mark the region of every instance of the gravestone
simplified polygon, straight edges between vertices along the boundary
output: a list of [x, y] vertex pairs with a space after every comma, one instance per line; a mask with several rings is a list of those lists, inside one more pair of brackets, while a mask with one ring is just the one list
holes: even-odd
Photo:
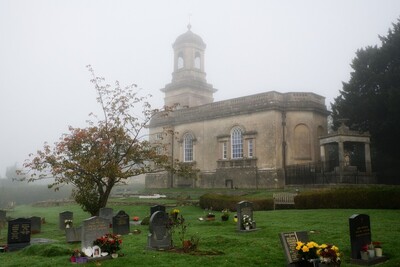
[[31, 219], [19, 218], [14, 220], [10, 220], [8, 223], [8, 239], [7, 239], [9, 251], [13, 251], [24, 248], [25, 247], [29, 245], [30, 245], [31, 233]]
[[166, 207], [163, 205], [155, 205], [151, 207], [150, 208], [150, 217], [157, 211], [161, 211], [166, 212]]
[[364, 214], [353, 214], [349, 219], [350, 234], [351, 250], [351, 259], [361, 259], [360, 251], [361, 251], [363, 246], [371, 243], [371, 238], [370, 219], [368, 215]]
[[167, 224], [169, 219], [168, 214], [162, 211], [157, 211], [150, 217], [150, 221], [149, 228], [150, 232], [148, 235], [148, 249], [170, 249], [172, 246], [172, 241], [171, 232], [167, 228]]
[[110, 225], [111, 223], [112, 225], [112, 219], [114, 215], [114, 212], [112, 208], [110, 208], [104, 207], [99, 210], [99, 217], [103, 218], [108, 219]]
[[68, 243], [72, 243], [81, 242], [82, 230], [82, 226], [78, 226], [80, 227], [75, 227], [67, 228], [65, 229], [66, 241]]
[[0, 228], [1, 228], [5, 227], [6, 223], [6, 211], [4, 210], [0, 210]]
[[308, 242], [308, 234], [305, 230], [300, 232], [292, 232], [280, 233], [279, 236], [282, 246], [284, 249], [286, 259], [287, 263], [287, 266], [296, 266], [296, 264], [299, 260], [298, 257], [298, 251], [297, 253], [296, 246], [297, 246], [296, 242], [300, 241], [304, 243]]
[[362, 265], [371, 265], [386, 261], [388, 259], [385, 256], [372, 258], [368, 260], [362, 260], [360, 252], [365, 245], [370, 244], [372, 240], [371, 235], [370, 219], [369, 215], [363, 214], [353, 214], [349, 219], [350, 236], [351, 248], [351, 263]]
[[125, 235], [130, 233], [130, 228], [129, 215], [123, 211], [121, 210], [113, 217], [112, 221], [113, 233], [116, 234]]
[[[237, 224], [237, 230], [242, 231], [247, 231], [243, 225], [243, 216], [246, 215], [248, 216], [254, 221], [253, 212], [253, 203], [251, 202], [246, 201], [242, 201], [237, 204], [237, 219], [238, 217]], [[253, 225], [251, 229], [249, 230], [255, 230], [256, 228], [256, 224], [257, 223], [253, 222]]]
[[41, 231], [41, 221], [42, 223], [41, 217], [34, 216], [30, 218], [31, 222], [31, 233], [33, 234], [40, 233]]
[[64, 230], [65, 228], [65, 221], [68, 220], [73, 220], [73, 212], [69, 211], [65, 211], [60, 213], [59, 214], [59, 228], [60, 230]]
[[109, 233], [109, 220], [105, 218], [97, 217], [99, 216], [95, 216], [90, 218], [83, 221], [82, 226], [81, 245], [82, 249], [93, 246], [93, 241], [94, 241], [98, 238], [108, 233]]

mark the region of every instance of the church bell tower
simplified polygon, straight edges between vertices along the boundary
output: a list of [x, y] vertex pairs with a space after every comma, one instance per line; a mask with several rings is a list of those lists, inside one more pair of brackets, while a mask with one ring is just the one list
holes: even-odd
[[187, 32], [177, 37], [176, 41], [172, 45], [174, 52], [174, 70], [172, 74], [172, 79], [171, 83], [167, 84], [161, 91], [165, 93], [164, 102], [166, 106], [172, 106], [177, 105], [177, 109], [182, 108], [198, 106], [213, 102], [213, 93], [217, 91], [212, 85], [207, 83], [206, 78], [206, 74], [204, 71], [204, 53], [206, 46], [201, 37], [191, 31], [191, 26], [189, 23]]

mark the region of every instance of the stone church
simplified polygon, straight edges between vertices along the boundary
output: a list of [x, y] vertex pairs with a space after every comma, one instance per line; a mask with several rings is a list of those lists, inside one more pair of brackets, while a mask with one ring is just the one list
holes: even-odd
[[147, 188], [189, 187], [200, 188], [279, 188], [285, 185], [285, 166], [320, 161], [319, 136], [327, 135], [327, 110], [324, 97], [311, 92], [298, 92], [282, 93], [273, 91], [215, 102], [212, 96], [217, 90], [207, 82], [204, 62], [206, 45], [200, 36], [192, 32], [189, 24], [188, 30], [177, 38], [173, 44], [174, 56], [174, 67], [172, 75], [172, 81], [163, 88], [165, 105], [175, 109], [166, 116], [160, 116], [153, 118], [149, 126], [150, 142], [160, 145], [158, 152], [167, 154], [176, 161], [191, 166], [199, 171], [195, 177], [182, 177], [166, 172], [147, 174], [145, 181]]

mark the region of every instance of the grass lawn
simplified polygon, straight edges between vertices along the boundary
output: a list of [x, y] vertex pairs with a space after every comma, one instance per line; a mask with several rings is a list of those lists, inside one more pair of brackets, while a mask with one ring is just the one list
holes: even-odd
[[[400, 255], [398, 251], [400, 244], [400, 210], [357, 210], [353, 209], [313, 210], [299, 210], [255, 211], [254, 215], [259, 231], [240, 233], [236, 231], [236, 226], [231, 217], [229, 221], [225, 222], [220, 221], [220, 213], [216, 211], [216, 221], [210, 222], [197, 220], [206, 213], [201, 209], [193, 206], [178, 207], [189, 224], [187, 235], [196, 235], [200, 237], [199, 250], [208, 252], [215, 251], [217, 255], [193, 255], [171, 252], [146, 250], [148, 226], [139, 226], [131, 227], [131, 231], [138, 228], [142, 233], [123, 236], [123, 242], [121, 252], [125, 255], [114, 260], [89, 263], [85, 266], [228, 266], [285, 266], [285, 258], [278, 234], [282, 232], [300, 231], [304, 230], [311, 231], [309, 238], [318, 243], [332, 243], [338, 246], [343, 254], [343, 261], [341, 266], [357, 266], [350, 264], [350, 244], [348, 218], [354, 214], [366, 214], [370, 216], [373, 241], [382, 241], [384, 253], [390, 260], [377, 266], [384, 267], [400, 266]], [[78, 225], [84, 219], [89, 218], [88, 214], [83, 212], [77, 204], [67, 206], [45, 207], [18, 206], [15, 210], [6, 214], [14, 218], [36, 216], [45, 217], [47, 223], [42, 225], [42, 233], [34, 235], [31, 238], [47, 238], [57, 240], [51, 244], [32, 245], [20, 251], [5, 253], [0, 253], [0, 266], [30, 266], [70, 266], [69, 257], [72, 250], [76, 248], [80, 248], [80, 244], [66, 244], [64, 232], [58, 230], [58, 214], [63, 211], [69, 210], [74, 212], [74, 224]], [[122, 206], [114, 204], [108, 205], [116, 211], [123, 210], [131, 216], [138, 216], [142, 218], [149, 214], [149, 206], [137, 204], [133, 205], [123, 205], [119, 202], [115, 202]], [[7, 229], [2, 229], [0, 235], [0, 244], [6, 243]], [[174, 235], [174, 242], [179, 246], [179, 238]]]

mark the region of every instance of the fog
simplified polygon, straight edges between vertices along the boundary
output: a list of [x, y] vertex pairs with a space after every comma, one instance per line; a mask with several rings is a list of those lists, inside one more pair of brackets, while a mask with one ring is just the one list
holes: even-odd
[[205, 56], [205, 68], [208, 82], [219, 90], [214, 96], [216, 101], [274, 90], [281, 92], [298, 91], [312, 92], [325, 96], [328, 108], [341, 89], [343, 81], [348, 81], [351, 70], [350, 64], [358, 48], [380, 44], [378, 35], [386, 35], [388, 30], [400, 15], [400, 0], [318, 0], [310, 1], [222, 0], [218, 1], [162, 0], [137, 1], [129, 0], [70, 0], [66, 1], [48, 0], [0, 0], [0, 177], [4, 177], [6, 166], [21, 165], [30, 153], [42, 148], [44, 142], [54, 143], [71, 126], [83, 128], [90, 112], [99, 112], [94, 89], [90, 82], [90, 75], [85, 66], [91, 64], [97, 75], [105, 77], [110, 84], [119, 79], [122, 85], [136, 82], [145, 92], [153, 94], [151, 102], [155, 108], [163, 106], [163, 94], [158, 90], [170, 82], [173, 69], [173, 53], [171, 45], [179, 35], [187, 30], [186, 26], [190, 22], [193, 32], [201, 36], [207, 45]]

